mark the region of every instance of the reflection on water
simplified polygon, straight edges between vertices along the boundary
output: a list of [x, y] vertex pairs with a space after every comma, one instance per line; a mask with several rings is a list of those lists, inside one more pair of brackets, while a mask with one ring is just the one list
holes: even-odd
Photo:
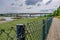
[[10, 21], [15, 20], [11, 18], [13, 17], [3, 17], [7, 20], [5, 21]]
[[0, 19], [5, 19], [5, 21], [11, 21], [15, 19], [11, 19], [14, 17], [12, 17], [0, 17]]

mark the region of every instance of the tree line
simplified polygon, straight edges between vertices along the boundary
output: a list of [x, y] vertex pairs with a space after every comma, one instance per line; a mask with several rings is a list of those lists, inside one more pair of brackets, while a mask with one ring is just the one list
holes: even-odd
[[60, 5], [54, 12], [48, 15], [45, 15], [45, 17], [48, 16], [46, 17], [51, 17], [51, 16], [55, 17], [56, 16], [60, 16]]

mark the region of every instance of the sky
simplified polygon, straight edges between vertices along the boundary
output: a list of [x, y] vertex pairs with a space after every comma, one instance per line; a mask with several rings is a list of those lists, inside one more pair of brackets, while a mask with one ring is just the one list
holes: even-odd
[[0, 0], [0, 13], [48, 13], [52, 12], [57, 9], [57, 6], [58, 8], [60, 4], [60, 0]]

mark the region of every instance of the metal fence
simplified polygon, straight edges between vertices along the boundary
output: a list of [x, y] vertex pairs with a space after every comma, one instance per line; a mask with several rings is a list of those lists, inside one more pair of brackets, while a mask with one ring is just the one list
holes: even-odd
[[[8, 32], [3, 29], [0, 30], [0, 40], [45, 40], [49, 31], [50, 26], [52, 21], [52, 17], [49, 18], [41, 20], [36, 20], [32, 22], [25, 24], [27, 25], [23, 24], [17, 24], [16, 28], [17, 27], [16, 31], [13, 27], [11, 27], [9, 32]], [[7, 37], [4, 37], [5, 36]]]
[[49, 31], [50, 26], [52, 22], [52, 17], [49, 18], [41, 20], [37, 20], [26, 24], [27, 25], [21, 24], [17, 25], [17, 40], [45, 40]]
[[3, 29], [0, 30], [0, 40], [16, 40], [16, 29], [15, 31], [14, 27], [12, 27], [8, 30], [10, 31], [7, 31]]

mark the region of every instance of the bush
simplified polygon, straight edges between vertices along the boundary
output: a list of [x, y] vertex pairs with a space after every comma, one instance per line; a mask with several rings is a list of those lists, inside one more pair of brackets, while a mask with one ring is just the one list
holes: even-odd
[[60, 5], [59, 8], [58, 7], [56, 11], [55, 9], [53, 16], [60, 16]]

